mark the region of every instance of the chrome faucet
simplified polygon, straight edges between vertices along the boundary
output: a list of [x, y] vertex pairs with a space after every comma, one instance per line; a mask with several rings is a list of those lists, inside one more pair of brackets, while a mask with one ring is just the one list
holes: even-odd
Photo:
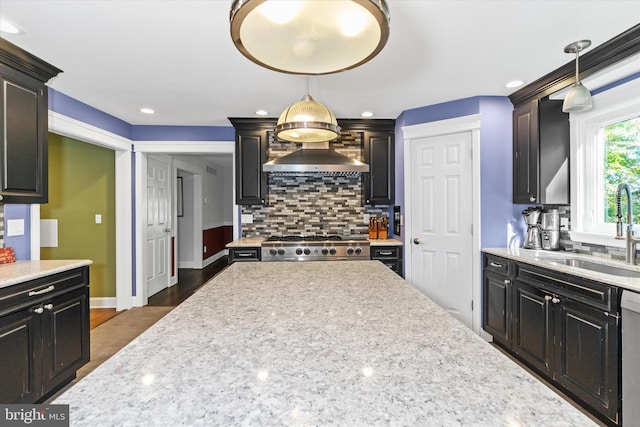
[[625, 183], [621, 183], [618, 187], [616, 193], [616, 214], [617, 218], [616, 225], [616, 239], [623, 240], [622, 231], [623, 226], [622, 224], [621, 201], [622, 190], [624, 190], [626, 194], [627, 223], [626, 238], [626, 263], [636, 265], [636, 246], [639, 241], [640, 243], [640, 238], [635, 236], [633, 228], [632, 200], [630, 187]]

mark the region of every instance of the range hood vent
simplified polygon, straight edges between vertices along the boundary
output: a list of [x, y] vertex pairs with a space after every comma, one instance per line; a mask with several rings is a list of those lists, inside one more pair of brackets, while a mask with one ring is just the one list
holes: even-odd
[[365, 172], [369, 172], [369, 165], [348, 157], [328, 148], [328, 141], [325, 145], [315, 143], [303, 144], [303, 148], [268, 162], [263, 165], [263, 170], [267, 172], [280, 174], [291, 173], [297, 174], [310, 173], [337, 174], [356, 174]]

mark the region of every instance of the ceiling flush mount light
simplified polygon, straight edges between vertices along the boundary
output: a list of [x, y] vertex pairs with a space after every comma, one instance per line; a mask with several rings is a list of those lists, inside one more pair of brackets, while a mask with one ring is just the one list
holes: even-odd
[[576, 81], [566, 96], [563, 103], [563, 112], [570, 113], [585, 111], [592, 108], [592, 101], [590, 91], [579, 81], [579, 52], [589, 47], [591, 44], [591, 40], [581, 40], [570, 44], [563, 49], [567, 53], [575, 53], [576, 57]]
[[374, 113], [370, 111], [365, 111], [360, 114], [362, 118], [363, 117], [367, 118], [369, 117], [373, 117]]
[[256, 111], [255, 110], [255, 114], [259, 116], [267, 116], [268, 114], [268, 112], [266, 110], [260, 109]]
[[328, 1], [306, 0], [234, 0], [230, 13], [230, 28], [232, 40], [240, 52], [252, 61], [264, 67], [286, 73], [312, 75], [335, 73], [356, 67], [370, 60], [380, 52], [388, 40], [390, 18], [385, 0], [336, 0]]
[[301, 100], [292, 104], [283, 111], [278, 120], [275, 130], [275, 136], [280, 139], [295, 142], [321, 142], [334, 140], [339, 136], [341, 128], [339, 127], [335, 116], [324, 104], [314, 101], [312, 97], [307, 93]]
[[153, 114], [156, 112], [153, 109], [144, 107], [140, 109], [140, 112], [144, 114]]

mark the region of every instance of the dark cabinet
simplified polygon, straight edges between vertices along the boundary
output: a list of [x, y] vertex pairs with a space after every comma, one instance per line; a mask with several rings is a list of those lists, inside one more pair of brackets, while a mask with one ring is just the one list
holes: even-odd
[[548, 375], [552, 374], [553, 354], [553, 330], [551, 326], [552, 319], [546, 299], [547, 294], [538, 289], [516, 280], [513, 287], [513, 328], [514, 332], [512, 350], [523, 359], [539, 371]]
[[382, 246], [372, 245], [370, 248], [370, 259], [380, 261], [396, 273], [401, 276], [403, 275], [402, 263], [403, 257], [403, 246]]
[[484, 259], [483, 300], [483, 328], [521, 360], [544, 376], [556, 386], [583, 404], [602, 419], [615, 423], [619, 423], [620, 403], [619, 380], [620, 359], [619, 296], [616, 287], [538, 267], [485, 254]]
[[484, 330], [492, 335], [494, 341], [510, 349], [512, 340], [511, 313], [512, 277], [513, 263], [503, 258], [485, 254], [483, 257], [484, 271], [483, 278], [483, 314], [482, 321]]
[[0, 192], [4, 203], [46, 203], [48, 199], [48, 152], [47, 148], [48, 130], [48, 92], [45, 83], [61, 71], [10, 43], [0, 37], [0, 133], [1, 137], [0, 158]]
[[76, 371], [90, 360], [90, 351], [88, 266], [7, 287], [0, 290], [0, 375], [3, 379], [0, 383], [0, 403], [32, 403], [40, 401], [75, 377]]
[[261, 247], [233, 247], [229, 248], [228, 263], [231, 264], [234, 262], [259, 261], [261, 260]]
[[240, 119], [230, 119], [236, 130], [235, 144], [236, 160], [236, 204], [241, 205], [253, 205], [265, 203], [267, 191], [267, 174], [263, 172], [262, 166], [266, 162], [269, 134], [275, 128], [273, 124]]
[[394, 140], [394, 135], [392, 131], [387, 132], [381, 131], [376, 132], [366, 131], [363, 135], [363, 140], [364, 162], [368, 164], [370, 168], [369, 173], [364, 175], [363, 183], [364, 189], [364, 199], [366, 204], [371, 205], [390, 205], [394, 203], [395, 180]]
[[513, 113], [513, 202], [520, 204], [569, 204], [569, 119], [568, 114], [562, 112], [562, 101], [543, 98], [533, 100], [521, 105], [516, 106]]

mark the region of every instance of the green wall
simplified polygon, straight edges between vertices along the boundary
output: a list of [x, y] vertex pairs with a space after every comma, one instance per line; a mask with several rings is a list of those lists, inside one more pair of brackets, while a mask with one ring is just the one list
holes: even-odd
[[[90, 267], [90, 297], [116, 297], [115, 226], [115, 153], [111, 150], [50, 133], [49, 138], [49, 203], [41, 206], [41, 219], [58, 219], [58, 248], [41, 248], [41, 259], [89, 259], [93, 261]], [[95, 214], [102, 214], [102, 224], [95, 224]]]

